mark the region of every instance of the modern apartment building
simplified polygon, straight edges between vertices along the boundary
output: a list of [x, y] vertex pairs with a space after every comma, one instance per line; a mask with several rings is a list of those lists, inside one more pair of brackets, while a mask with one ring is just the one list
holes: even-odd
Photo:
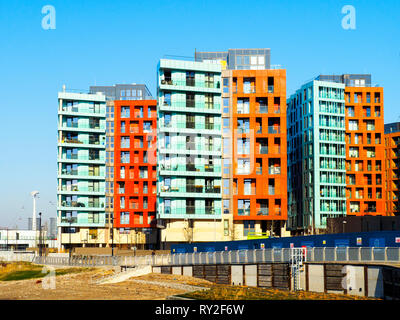
[[385, 145], [385, 183], [386, 193], [385, 197], [386, 201], [386, 206], [385, 210], [387, 215], [391, 216], [395, 215], [396, 216], [400, 215], [400, 207], [399, 203], [400, 195], [400, 122], [384, 124], [385, 135], [384, 133]]
[[286, 108], [286, 70], [225, 70], [222, 75], [223, 125], [223, 197], [224, 219], [231, 216], [228, 226], [234, 224], [229, 232], [233, 240], [242, 240], [252, 236], [264, 234], [286, 235], [287, 205]]
[[[111, 245], [113, 243], [119, 246], [135, 243], [135, 241], [131, 241], [131, 238], [138, 239], [144, 238], [138, 235], [134, 231], [128, 233], [130, 234], [134, 232], [134, 235], [127, 236], [127, 230], [122, 231], [123, 236], [119, 236], [118, 230], [114, 230], [114, 234], [112, 231], [112, 224], [114, 216], [114, 161], [115, 157], [114, 146], [115, 118], [114, 120], [115, 109], [114, 102], [117, 100], [128, 100], [132, 101], [143, 100], [150, 100], [154, 99], [149, 90], [145, 84], [118, 84], [111, 86], [90, 86], [90, 93], [103, 93], [106, 97], [106, 171], [106, 223], [108, 231], [107, 235], [108, 235], [107, 245]], [[114, 239], [110, 238], [114, 235]]]
[[292, 95], [287, 101], [288, 175], [288, 229], [294, 234], [306, 234], [323, 232], [326, 227], [326, 218], [344, 216], [346, 212], [346, 171], [345, 167], [346, 155], [346, 149], [345, 136], [346, 132], [345, 119], [345, 102], [344, 97], [345, 85], [341, 83], [313, 80], [304, 85]]
[[58, 93], [58, 173], [57, 212], [58, 238], [60, 243], [63, 247], [90, 246], [104, 246], [107, 240], [106, 231], [105, 206], [105, 155], [106, 97], [101, 94], [91, 94], [67, 92], [64, 87], [63, 91]]
[[384, 152], [385, 147], [383, 138], [384, 136], [384, 118], [383, 87], [371, 86], [371, 75], [346, 74], [341, 76], [330, 76], [322, 75], [318, 77], [321, 80], [345, 83], [346, 128], [346, 170], [347, 184], [346, 188], [347, 208], [347, 215], [354, 215], [358, 216], [371, 215], [386, 215], [385, 202], [385, 180], [384, 167], [385, 163]]
[[208, 61], [216, 61], [220, 62], [222, 66], [222, 70], [257, 70], [270, 69], [270, 49], [262, 48], [264, 49], [229, 49], [228, 51], [206, 52], [195, 52], [195, 61], [203, 62]]
[[161, 59], [158, 65], [158, 109], [157, 126], [158, 130], [157, 203], [157, 218], [161, 220], [165, 227], [161, 233], [161, 242], [165, 244], [176, 242], [209, 241], [222, 239], [221, 204], [221, 65], [217, 63]]
[[156, 225], [157, 151], [157, 100], [116, 100], [114, 104], [115, 131], [114, 136], [115, 141], [114, 156], [114, 241], [120, 245], [128, 247], [133, 246], [147, 248], [155, 246], [157, 240]]

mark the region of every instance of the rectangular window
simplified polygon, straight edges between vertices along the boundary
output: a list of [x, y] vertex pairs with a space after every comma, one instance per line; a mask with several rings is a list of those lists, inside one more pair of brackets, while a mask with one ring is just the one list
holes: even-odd
[[129, 118], [130, 116], [130, 107], [128, 106], [122, 106], [121, 109], [121, 118]]

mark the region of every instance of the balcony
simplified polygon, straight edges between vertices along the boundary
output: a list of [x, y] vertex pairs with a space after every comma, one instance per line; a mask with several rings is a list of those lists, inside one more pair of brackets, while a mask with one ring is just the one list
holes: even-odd
[[279, 134], [280, 132], [280, 127], [270, 126], [268, 126], [268, 133], [273, 134]]
[[260, 146], [259, 149], [259, 153], [262, 154], [268, 154], [268, 146]]
[[219, 186], [215, 186], [211, 187], [206, 187], [205, 189], [205, 193], [220, 193], [221, 191], [221, 187]]
[[257, 216], [267, 216], [269, 213], [269, 208], [265, 207], [263, 208], [258, 208], [257, 212]]
[[195, 122], [186, 122], [186, 128], [190, 129], [194, 129], [195, 127]]
[[269, 167], [269, 174], [272, 175], [277, 174], [281, 174], [281, 167]]
[[61, 223], [66, 223], [73, 224], [78, 222], [78, 221], [77, 217], [61, 217]]
[[250, 214], [250, 208], [246, 208], [248, 209], [238, 209], [238, 216], [249, 216]]
[[263, 114], [267, 114], [268, 112], [268, 106], [266, 105], [259, 105], [258, 110], [257, 108], [257, 113]]

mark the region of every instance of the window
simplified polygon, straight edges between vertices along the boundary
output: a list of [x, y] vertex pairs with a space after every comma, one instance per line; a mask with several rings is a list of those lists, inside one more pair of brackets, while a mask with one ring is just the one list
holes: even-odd
[[125, 151], [121, 152], [121, 163], [129, 163], [130, 161], [130, 153], [129, 151], [125, 152], [123, 152]]
[[223, 98], [223, 113], [229, 113], [229, 106], [230, 102], [228, 101], [231, 99], [227, 98]]
[[123, 224], [129, 224], [130, 218], [129, 212], [121, 212], [120, 215], [120, 223]]
[[223, 78], [223, 93], [229, 93], [229, 78]]
[[223, 201], [223, 209], [224, 214], [229, 214], [230, 201], [231, 200], [225, 199]]
[[247, 236], [249, 232], [255, 232], [255, 221], [253, 220], [245, 220], [244, 223], [244, 236]]
[[129, 148], [130, 146], [130, 137], [121, 137], [121, 148]]
[[195, 94], [193, 93], [187, 93], [186, 96], [186, 107], [190, 107], [194, 108], [195, 106]]
[[249, 99], [238, 99], [237, 102], [237, 113], [242, 114], [246, 114], [250, 113], [249, 104]]
[[130, 107], [128, 106], [122, 106], [121, 109], [121, 118], [129, 118], [130, 116]]

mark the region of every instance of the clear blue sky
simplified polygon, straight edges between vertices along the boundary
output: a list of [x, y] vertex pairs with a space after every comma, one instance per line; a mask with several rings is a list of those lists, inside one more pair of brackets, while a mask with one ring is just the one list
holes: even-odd
[[[232, 0], [140, 1], [22, 0], [16, 1], [0, 0], [0, 75], [1, 111], [0, 140], [1, 146], [0, 169], [0, 226], [12, 226], [27, 227], [27, 218], [31, 216], [32, 206], [30, 191], [39, 189], [38, 211], [42, 211], [45, 218], [56, 215], [56, 204], [57, 146], [57, 93], [65, 82], [67, 88], [88, 89], [90, 85], [112, 85], [116, 83], [145, 83], [155, 95], [156, 64], [165, 54], [192, 56], [195, 50], [226, 50], [230, 48], [271, 48], [271, 64], [280, 64], [287, 69], [287, 95], [291, 93], [307, 80], [319, 74], [371, 73], [374, 84], [383, 85], [385, 92], [385, 123], [400, 120], [399, 87], [400, 61], [400, 1], [396, 0], [340, 0], [290, 1], [286, 0], [238, 1]], [[344, 30], [341, 23], [343, 16], [340, 9], [348, 3], [356, 8], [356, 30]], [[53, 5], [56, 10], [56, 30], [43, 30], [41, 24], [44, 15], [40, 12], [45, 5]]]

